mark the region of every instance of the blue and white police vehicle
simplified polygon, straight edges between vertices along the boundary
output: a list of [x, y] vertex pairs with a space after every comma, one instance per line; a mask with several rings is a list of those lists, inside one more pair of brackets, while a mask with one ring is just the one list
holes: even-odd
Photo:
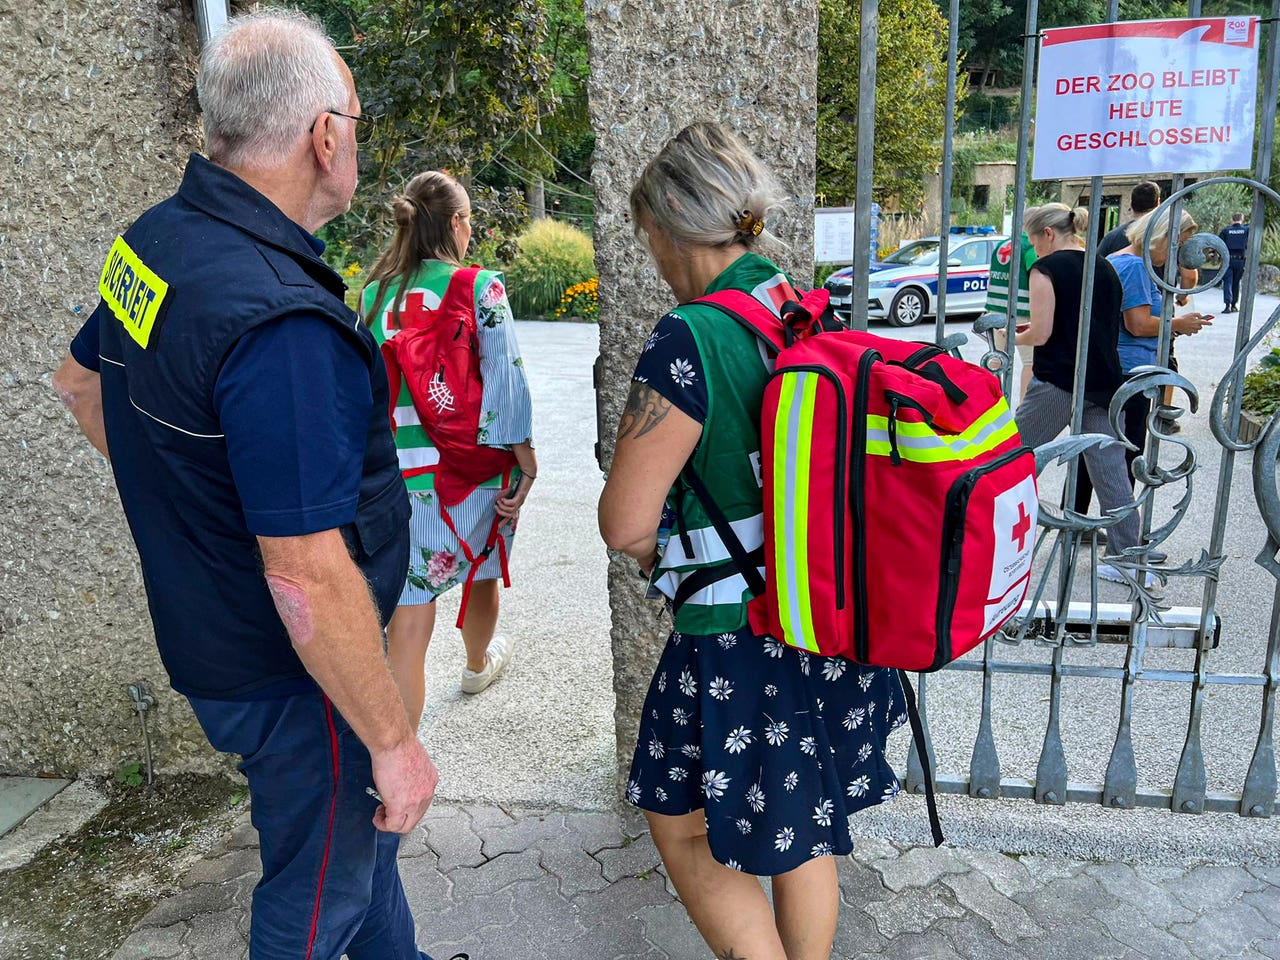
[[[885, 319], [895, 327], [909, 327], [935, 315], [940, 275], [938, 237], [928, 237], [909, 242], [884, 260], [871, 264], [867, 310], [869, 318]], [[948, 315], [982, 313], [985, 307], [991, 259], [995, 249], [1009, 238], [996, 234], [995, 227], [952, 227], [949, 236], [946, 307]], [[847, 267], [833, 273], [823, 284], [831, 293], [831, 302], [839, 319], [849, 321], [853, 268]]]

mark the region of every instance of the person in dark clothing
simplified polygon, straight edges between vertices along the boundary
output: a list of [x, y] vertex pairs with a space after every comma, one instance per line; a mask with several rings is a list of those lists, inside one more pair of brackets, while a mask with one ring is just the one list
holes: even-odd
[[1129, 240], [1126, 234], [1127, 228], [1138, 218], [1155, 209], [1161, 201], [1161, 193], [1159, 185], [1151, 181], [1142, 181], [1133, 188], [1130, 199], [1130, 217], [1105, 235], [1099, 244], [1097, 251], [1098, 255], [1105, 258], [1128, 246]]
[[1220, 231], [1219, 236], [1227, 246], [1229, 258], [1223, 270], [1223, 289], [1224, 303], [1223, 314], [1238, 311], [1238, 300], [1244, 269], [1249, 230], [1242, 213], [1235, 213], [1229, 226]]
[[53, 384], [90, 441], [110, 460], [141, 565], [154, 632], [172, 687], [187, 698], [212, 747], [243, 757], [263, 870], [252, 897], [249, 957], [326, 960], [430, 960], [421, 952], [396, 861], [400, 835], [414, 830], [432, 799], [438, 774], [408, 717], [385, 659], [382, 631], [404, 583], [408, 561], [410, 508], [390, 429], [388, 383], [376, 342], [344, 302], [343, 279], [322, 261], [317, 229], [347, 210], [357, 182], [358, 124], [365, 117], [349, 70], [317, 22], [284, 9], [235, 18], [205, 46], [197, 86], [209, 158], [193, 153], [177, 193], [145, 212], [114, 241], [99, 283], [100, 302], [78, 334]]
[[[1085, 253], [1081, 237], [1087, 226], [1088, 211], [1054, 202], [1025, 211], [1024, 227], [1039, 256], [1030, 273], [1031, 322], [1017, 334], [1017, 342], [1034, 345], [1033, 377], [1017, 412], [1017, 425], [1025, 443], [1033, 447], [1046, 443], [1070, 425], [1076, 372], [1076, 348], [1080, 319]], [[1085, 379], [1084, 432], [1113, 435], [1106, 410], [1123, 379], [1118, 352], [1123, 289], [1113, 266], [1097, 256], [1091, 304]], [[1124, 448], [1116, 444], [1092, 447], [1083, 455], [1098, 483], [1099, 499], [1105, 510], [1121, 509], [1132, 503], [1132, 490], [1125, 478]], [[1132, 510], [1111, 527], [1110, 543], [1113, 554], [1137, 544], [1140, 530], [1138, 513]], [[1098, 573], [1109, 580], [1121, 578], [1113, 566], [1101, 565]]]

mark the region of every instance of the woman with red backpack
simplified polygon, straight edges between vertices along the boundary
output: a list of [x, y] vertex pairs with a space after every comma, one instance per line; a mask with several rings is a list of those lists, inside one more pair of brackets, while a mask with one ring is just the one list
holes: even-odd
[[[759, 414], [772, 363], [753, 333], [698, 297], [723, 291], [741, 291], [777, 315], [783, 303], [799, 298], [784, 273], [754, 249], [767, 236], [764, 220], [783, 195], [773, 176], [739, 139], [718, 124], [698, 123], [680, 132], [646, 168], [630, 195], [633, 220], [679, 304], [664, 316], [645, 342], [619, 426], [613, 464], [598, 508], [605, 543], [637, 560], [654, 593], [674, 600], [674, 627], [648, 690], [626, 796], [645, 811], [655, 843], [690, 916], [716, 956], [774, 960], [825, 960], [830, 956], [840, 904], [834, 857], [852, 852], [849, 814], [897, 795], [898, 783], [884, 753], [887, 735], [906, 719], [903, 692], [892, 671], [859, 666], [841, 657], [818, 657], [752, 632], [746, 606], [754, 595], [716, 529], [728, 524], [748, 555], [764, 544]], [[772, 911], [757, 876], [772, 876]]]
[[389, 664], [412, 722], [418, 722], [424, 705], [424, 660], [435, 622], [435, 599], [456, 586], [465, 587], [459, 625], [468, 657], [460, 685], [466, 694], [480, 693], [505, 669], [512, 655], [512, 640], [495, 634], [499, 608], [497, 578], [507, 579], [507, 562], [518, 516], [538, 471], [531, 439], [531, 401], [501, 274], [462, 266], [471, 236], [470, 201], [464, 188], [445, 172], [427, 171], [414, 177], [393, 204], [396, 228], [390, 245], [375, 262], [362, 296], [362, 315], [383, 348], [392, 382], [392, 417], [401, 467], [411, 498], [411, 553], [407, 583], [387, 630]]

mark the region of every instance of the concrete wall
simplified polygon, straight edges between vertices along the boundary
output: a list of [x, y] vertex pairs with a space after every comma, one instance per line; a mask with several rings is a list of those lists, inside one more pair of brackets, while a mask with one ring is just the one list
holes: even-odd
[[[783, 0], [777, 3], [708, 3], [695, 0], [586, 0], [591, 64], [591, 113], [597, 137], [593, 182], [596, 196], [596, 260], [600, 278], [601, 394], [602, 451], [607, 464], [631, 373], [644, 338], [672, 300], [640, 243], [634, 238], [626, 199], [642, 167], [672, 135], [694, 120], [713, 119], [732, 125], [775, 171], [792, 197], [785, 216], [768, 224], [791, 247], [776, 257], [805, 287], [811, 282], [816, 113], [817, 0]], [[668, 628], [656, 604], [643, 601], [633, 562], [615, 557], [609, 567], [619, 763], [625, 772], [634, 749], [640, 709]]]
[[96, 277], [111, 241], [135, 216], [176, 188], [188, 152], [199, 147], [194, 88], [197, 41], [189, 7], [180, 0], [16, 0], [0, 5], [0, 88], [5, 126], [0, 148], [0, 425], [0, 773], [107, 771], [142, 757], [140, 726], [125, 687], [138, 679], [150, 682], [158, 700], [149, 722], [158, 759], [167, 766], [208, 766], [211, 755], [183, 700], [169, 690], [152, 639], [136, 558], [107, 464], [85, 443], [50, 389], [50, 379], [84, 317], [96, 305]]

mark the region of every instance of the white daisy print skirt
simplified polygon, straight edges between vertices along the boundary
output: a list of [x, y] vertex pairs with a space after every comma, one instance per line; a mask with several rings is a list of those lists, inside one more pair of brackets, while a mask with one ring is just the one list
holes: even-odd
[[677, 816], [704, 809], [712, 855], [721, 863], [760, 876], [788, 872], [817, 856], [850, 854], [853, 843], [848, 817], [857, 811], [896, 796], [900, 786], [883, 753], [889, 733], [906, 722], [906, 704], [895, 672], [861, 667], [845, 659], [814, 656], [743, 630], [712, 636], [671, 634], [647, 694], [626, 798], [644, 810]]

